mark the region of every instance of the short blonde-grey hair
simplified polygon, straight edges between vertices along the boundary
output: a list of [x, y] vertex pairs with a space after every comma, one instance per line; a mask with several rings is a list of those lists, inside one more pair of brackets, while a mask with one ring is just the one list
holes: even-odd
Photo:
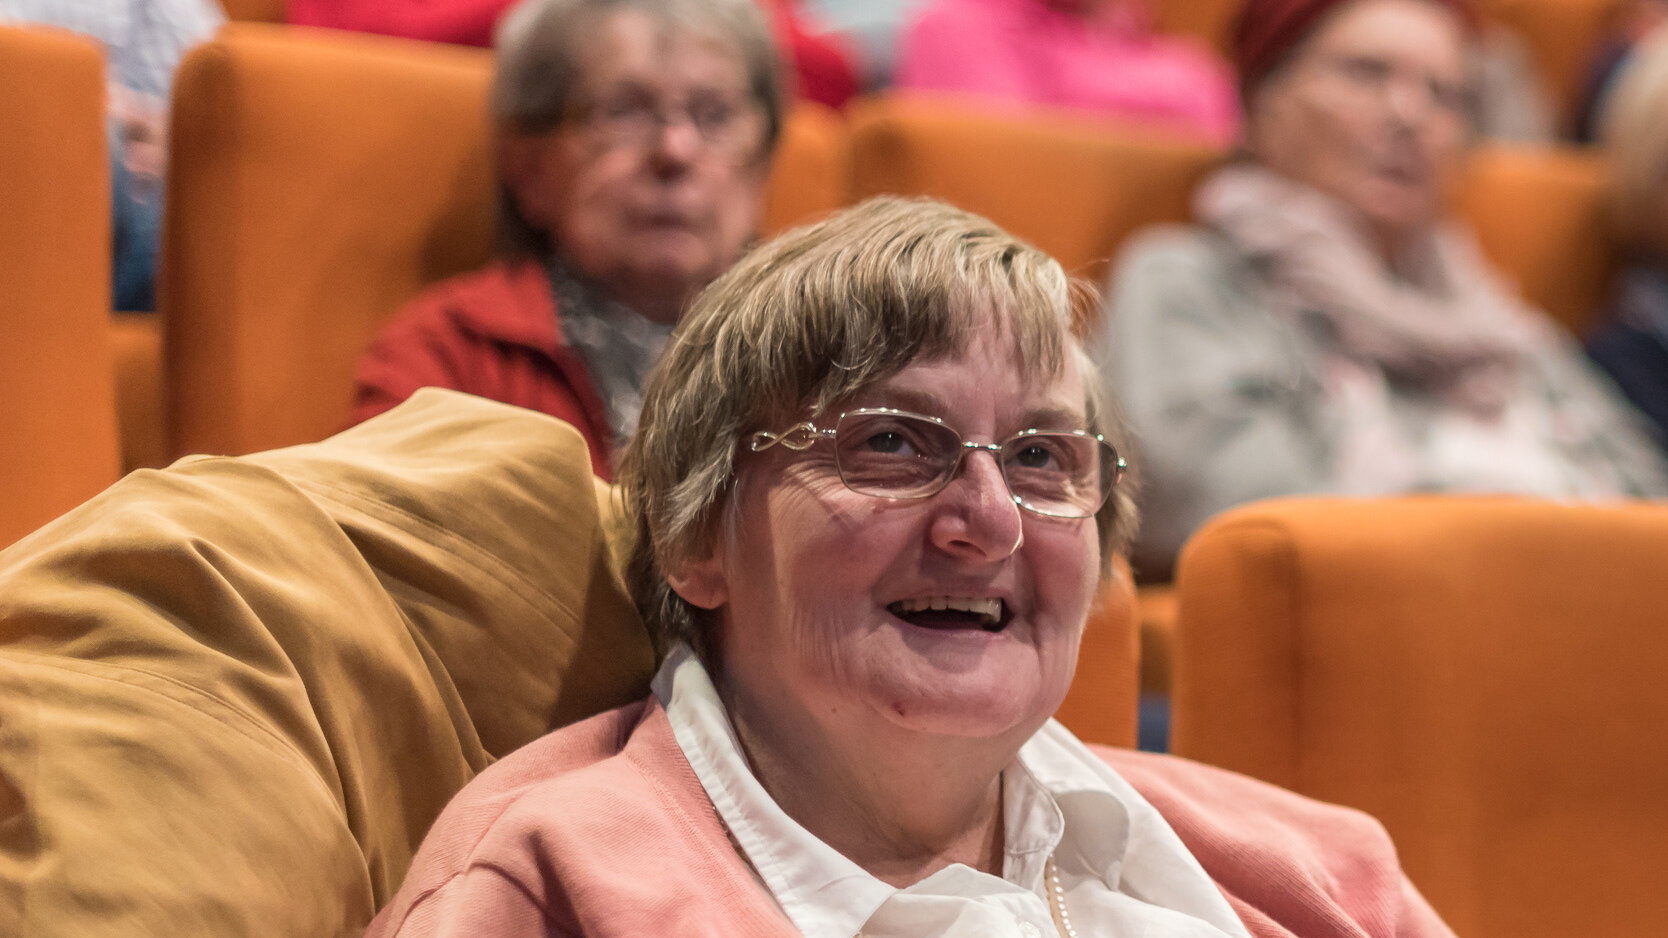
[[1620, 242], [1629, 247], [1664, 250], [1668, 245], [1650, 244], [1664, 228], [1662, 220], [1655, 217], [1660, 210], [1664, 187], [1668, 182], [1668, 100], [1668, 29], [1658, 29], [1636, 47], [1618, 79], [1600, 115], [1599, 130], [1609, 163], [1609, 205], [1614, 230]]
[[[643, 12], [670, 28], [717, 39], [733, 47], [744, 63], [751, 97], [767, 117], [757, 159], [767, 161], [779, 138], [784, 118], [784, 92], [780, 61], [769, 25], [755, 0], [522, 0], [502, 18], [495, 37], [496, 63], [490, 97], [490, 112], [499, 132], [536, 133], [553, 129], [571, 116], [575, 92], [580, 84], [584, 49], [605, 17], [624, 12]], [[509, 256], [549, 256], [549, 234], [525, 219], [508, 189], [499, 184], [498, 238], [500, 253]]]
[[[1087, 288], [1070, 281], [1056, 261], [984, 219], [938, 202], [881, 197], [842, 211], [815, 225], [788, 232], [761, 246], [710, 285], [694, 302], [648, 380], [637, 434], [624, 453], [620, 474], [626, 521], [636, 535], [626, 573], [633, 597], [661, 650], [680, 638], [706, 654], [709, 616], [675, 594], [665, 575], [714, 546], [721, 515], [733, 489], [735, 456], [744, 436], [824, 413], [863, 389], [896, 374], [913, 361], [960, 352], [986, 317], [995, 321], [1011, 341], [1026, 381], [1050, 381], [1072, 356], [1083, 372], [1090, 424], [1124, 453], [1128, 433], [1099, 398], [1101, 381], [1071, 328], [1074, 291]], [[1131, 486], [1122, 483], [1097, 516], [1104, 574], [1113, 551], [1127, 547], [1137, 524]]]

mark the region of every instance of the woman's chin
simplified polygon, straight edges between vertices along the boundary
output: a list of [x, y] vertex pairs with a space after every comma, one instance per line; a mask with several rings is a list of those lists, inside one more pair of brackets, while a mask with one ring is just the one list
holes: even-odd
[[897, 631], [880, 633], [888, 639], [866, 650], [866, 695], [887, 720], [902, 728], [927, 734], [969, 737], [999, 737], [1023, 727], [1027, 735], [1051, 715], [1069, 682], [1071, 671], [1068, 665], [1062, 678], [1049, 663], [1050, 657], [1032, 643], [1030, 628], [1011, 626], [999, 632], [945, 632], [902, 624]]
[[988, 673], [946, 674], [928, 683], [912, 676], [901, 680], [882, 680], [871, 697], [876, 708], [895, 726], [918, 734], [971, 738], [997, 738], [1019, 731], [1026, 737], [1048, 717], [1055, 708], [1043, 701], [1039, 681], [1017, 679], [1013, 673]]

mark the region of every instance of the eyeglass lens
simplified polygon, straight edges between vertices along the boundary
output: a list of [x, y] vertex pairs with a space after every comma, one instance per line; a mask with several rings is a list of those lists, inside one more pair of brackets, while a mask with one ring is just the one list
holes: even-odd
[[[947, 486], [967, 448], [959, 435], [946, 425], [924, 417], [890, 412], [858, 412], [844, 414], [835, 430], [836, 466], [847, 487], [859, 493], [892, 498], [925, 497]], [[1040, 514], [1064, 517], [1087, 517], [1103, 504], [1116, 477], [1116, 456], [1109, 445], [1091, 436], [1067, 432], [1042, 431], [1020, 434], [1002, 443], [997, 461], [1011, 493], [1021, 506]]]
[[645, 89], [625, 88], [583, 103], [579, 110], [588, 126], [612, 143], [631, 146], [647, 146], [669, 126], [686, 119], [707, 146], [725, 147], [748, 136], [753, 120], [751, 102], [746, 99], [716, 92], [697, 93], [681, 105], [667, 104]]

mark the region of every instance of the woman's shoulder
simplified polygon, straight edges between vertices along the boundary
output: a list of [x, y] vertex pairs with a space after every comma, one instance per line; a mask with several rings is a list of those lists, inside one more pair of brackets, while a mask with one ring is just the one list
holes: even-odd
[[[1287, 826], [1299, 833], [1346, 832], [1386, 837], [1380, 824], [1364, 812], [1310, 798], [1244, 774], [1174, 756], [1092, 745], [1091, 749], [1147, 798], [1175, 825], [1222, 828], [1218, 833], [1234, 837], [1233, 825], [1245, 824], [1247, 832], [1264, 833]], [[1324, 822], [1321, 828], [1314, 827], [1315, 822]]]
[[1244, 775], [1171, 756], [1095, 746], [1090, 748], [1154, 806], [1246, 921], [1267, 919], [1282, 925], [1321, 918], [1353, 922], [1368, 933], [1451, 938], [1452, 933], [1403, 875], [1395, 849], [1383, 825], [1362, 811], [1319, 801]]
[[[580, 922], [610, 920], [621, 934], [677, 933], [669, 924], [684, 921], [708, 924], [733, 918], [749, 925], [738, 933], [779, 934], [781, 917], [732, 848], [704, 790], [681, 753], [663, 708], [651, 697], [558, 729], [510, 754], [481, 773], [454, 798], [430, 830], [397, 896], [380, 914], [371, 934], [428, 934], [423, 924], [407, 929], [404, 923], [443, 920], [452, 913], [494, 915], [473, 904], [508, 894], [520, 912], [531, 906], [557, 933], [578, 932]], [[499, 934], [488, 927], [474, 934]]]
[[1226, 305], [1240, 309], [1255, 292], [1254, 270], [1243, 255], [1221, 234], [1203, 225], [1167, 223], [1146, 228], [1131, 235], [1120, 250], [1110, 272], [1106, 292], [1109, 305], [1115, 310], [1169, 307], [1166, 298], [1195, 297], [1206, 294], [1236, 301]]
[[[649, 700], [641, 700], [556, 729], [510, 753], [481, 772], [455, 796], [436, 821], [432, 833], [444, 831], [438, 841], [462, 848], [446, 865], [474, 862], [471, 856], [494, 851], [494, 842], [525, 840], [531, 828], [539, 828], [571, 816], [595, 816], [598, 805], [585, 804], [585, 791], [631, 789], [636, 771], [624, 757], [630, 738], [650, 712]], [[547, 807], [554, 804], [571, 804], [574, 810], [552, 814]]]
[[393, 324], [416, 328], [443, 324], [449, 328], [462, 327], [495, 336], [500, 332], [520, 333], [526, 331], [528, 322], [536, 322], [542, 326], [554, 317], [554, 305], [547, 275], [542, 265], [532, 260], [507, 261], [496, 260], [480, 268], [457, 274], [428, 286], [404, 305], [394, 318]]
[[1139, 229], [1128, 237], [1119, 250], [1116, 267], [1120, 268], [1160, 265], [1188, 265], [1204, 268], [1230, 268], [1241, 261], [1226, 239], [1208, 226], [1186, 223], [1163, 223]]

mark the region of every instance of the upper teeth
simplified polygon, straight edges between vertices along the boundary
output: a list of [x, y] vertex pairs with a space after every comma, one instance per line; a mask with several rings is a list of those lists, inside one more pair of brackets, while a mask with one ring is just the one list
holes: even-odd
[[905, 613], [932, 610], [952, 610], [970, 613], [992, 622], [999, 620], [1002, 614], [1003, 602], [997, 598], [973, 598], [939, 596], [914, 599], [905, 599], [894, 604], [897, 611]]

